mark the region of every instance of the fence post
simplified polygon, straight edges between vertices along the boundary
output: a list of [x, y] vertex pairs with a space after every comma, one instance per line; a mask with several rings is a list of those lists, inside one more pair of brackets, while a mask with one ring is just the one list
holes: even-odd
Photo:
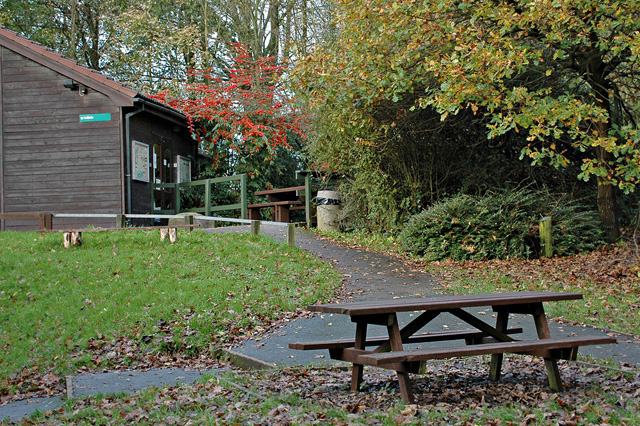
[[205, 188], [205, 215], [207, 216], [211, 216], [211, 179], [206, 179]]
[[186, 225], [190, 226], [187, 228], [190, 233], [193, 229], [194, 221], [194, 215], [190, 214], [186, 214], [184, 218], [185, 225]]
[[287, 245], [290, 247], [295, 247], [295, 224], [291, 223], [289, 223], [287, 227]]
[[40, 213], [39, 216], [39, 226], [40, 230], [51, 230], [52, 228], [52, 224], [53, 214], [51, 213]]
[[548, 258], [551, 258], [553, 254], [552, 218], [548, 216], [541, 219], [539, 223], [539, 229], [541, 245], [541, 255]]
[[175, 214], [179, 214], [181, 209], [180, 202], [180, 185], [179, 183], [175, 183], [174, 185], [173, 183], [174, 188], [174, 192], [175, 202], [174, 206]]
[[[155, 211], [155, 182], [154, 184], [153, 181], [150, 184], [150, 209], [152, 213]], [[131, 214], [133, 210], [130, 206], [128, 213]]]
[[125, 221], [125, 215], [119, 214], [117, 215], [116, 216], [116, 220], [115, 227], [118, 228], [125, 228], [126, 224]]
[[240, 174], [241, 192], [241, 218], [243, 219], [247, 219], [247, 210], [248, 206], [247, 193], [247, 176], [246, 174], [242, 174], [241, 176]]
[[296, 173], [296, 178], [304, 177], [304, 184], [305, 188], [304, 192], [305, 212], [306, 228], [310, 229], [312, 225], [312, 198], [311, 175], [311, 170], [297, 170]]
[[260, 235], [260, 220], [253, 220], [251, 221], [250, 230], [250, 234], [251, 236], [255, 236]]
[[311, 229], [312, 225], [312, 203], [311, 180], [311, 174], [306, 172], [305, 177], [305, 201], [306, 223], [307, 229]]

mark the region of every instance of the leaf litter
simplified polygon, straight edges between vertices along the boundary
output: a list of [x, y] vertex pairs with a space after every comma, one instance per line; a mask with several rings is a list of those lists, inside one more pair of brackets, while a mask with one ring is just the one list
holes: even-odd
[[359, 393], [350, 390], [350, 370], [339, 366], [285, 368], [267, 371], [251, 371], [233, 370], [221, 376], [215, 375], [197, 383], [161, 388], [121, 397], [90, 398], [74, 401], [67, 407], [45, 413], [43, 417], [24, 424], [74, 424], [88, 418], [93, 422], [113, 424], [243, 424], [266, 425], [315, 424], [457, 424], [524, 425], [637, 424], [640, 396], [640, 378], [639, 374], [615, 372], [604, 367], [562, 362], [559, 366], [566, 390], [558, 394], [549, 390], [543, 361], [527, 356], [507, 356], [500, 381], [488, 381], [488, 357], [429, 362], [425, 374], [413, 376], [416, 404], [406, 405], [401, 403], [397, 381], [393, 372], [375, 368], [365, 368], [365, 384]]

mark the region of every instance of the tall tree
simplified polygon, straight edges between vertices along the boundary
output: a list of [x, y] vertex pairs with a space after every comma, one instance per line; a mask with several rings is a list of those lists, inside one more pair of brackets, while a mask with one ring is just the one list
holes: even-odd
[[322, 37], [330, 33], [331, 0], [158, 0], [151, 1], [133, 0], [0, 0], [0, 24], [92, 68], [102, 71], [141, 90], [153, 92], [179, 86], [194, 75], [187, 72], [192, 69], [228, 68], [233, 54], [227, 48], [232, 42], [249, 46], [253, 58], [273, 57], [282, 62], [297, 58]]
[[0, 15], [0, 24], [17, 32], [89, 67], [98, 70], [102, 70], [104, 65], [103, 56], [108, 49], [115, 31], [112, 20], [127, 8], [128, 0], [5, 0], [1, 2]]
[[[271, 185], [276, 185], [285, 168], [291, 165], [290, 175], [293, 179], [293, 171], [300, 166], [300, 158], [296, 156], [305, 137], [304, 126], [304, 116], [296, 105], [294, 98], [282, 85], [280, 79], [285, 69], [275, 64], [275, 58], [252, 59], [247, 47], [235, 43], [233, 50], [232, 67], [216, 72], [212, 70], [205, 72], [193, 71], [197, 76], [192, 83], [186, 84], [186, 89], [191, 95], [187, 97], [175, 98], [168, 92], [159, 93], [156, 98], [184, 112], [190, 119], [193, 135], [213, 158], [212, 170], [206, 171], [215, 176], [242, 173], [247, 173], [256, 189], [263, 189]], [[279, 167], [272, 167], [275, 162]]]
[[106, 67], [112, 75], [144, 91], [153, 92], [178, 86], [190, 78], [189, 71], [195, 69], [206, 69], [217, 65], [216, 57], [221, 44], [216, 38], [215, 27], [218, 23], [210, 1], [190, 0], [171, 1], [161, 0], [151, 2], [132, 0], [128, 9], [113, 20], [113, 24], [118, 30], [118, 34], [112, 39]]
[[370, 112], [383, 101], [399, 102], [410, 98], [414, 109], [436, 109], [443, 121], [462, 112], [474, 114], [487, 125], [487, 137], [496, 138], [513, 133], [525, 136], [527, 142], [521, 156], [536, 164], [546, 162], [562, 168], [578, 158], [582, 163], [579, 179], [597, 179], [600, 217], [610, 242], [619, 237], [615, 198], [616, 188], [632, 192], [640, 179], [640, 160], [638, 124], [640, 54], [640, 1], [633, 0], [625, 2], [585, 0], [574, 2], [551, 0], [499, 0], [484, 2], [469, 0], [450, 2], [439, 0], [402, 0], [390, 2], [381, 0], [340, 0], [337, 21], [342, 25], [338, 43], [320, 50], [304, 66], [303, 77], [318, 105], [329, 101], [327, 93], [350, 99], [359, 111]]

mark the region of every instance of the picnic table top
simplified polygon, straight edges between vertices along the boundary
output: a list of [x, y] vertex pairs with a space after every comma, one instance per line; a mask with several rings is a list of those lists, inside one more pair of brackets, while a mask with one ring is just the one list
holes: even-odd
[[257, 191], [255, 193], [256, 196], [267, 195], [282, 194], [289, 193], [293, 193], [297, 191], [305, 190], [305, 186], [304, 185], [302, 186], [290, 187], [265, 190]]
[[389, 314], [399, 312], [455, 309], [482, 306], [496, 306], [529, 304], [553, 301], [572, 300], [582, 299], [582, 294], [576, 293], [537, 291], [517, 292], [463, 295], [442, 295], [420, 298], [402, 298], [396, 299], [312, 305], [306, 307], [310, 311], [328, 313], [346, 314], [351, 316], [362, 315]]

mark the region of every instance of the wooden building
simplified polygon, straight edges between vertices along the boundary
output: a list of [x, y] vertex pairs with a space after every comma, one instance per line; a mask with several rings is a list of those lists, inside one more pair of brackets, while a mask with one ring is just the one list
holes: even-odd
[[[190, 136], [186, 117], [179, 112], [109, 78], [0, 27], [0, 213], [30, 213], [34, 212], [112, 214], [149, 213], [171, 202], [171, 194], [160, 191], [151, 192], [151, 182], [164, 183], [189, 180], [197, 158], [197, 145]], [[113, 226], [114, 219], [87, 219], [55, 218], [54, 229], [89, 226]], [[37, 221], [2, 220], [0, 229], [37, 229]]]

